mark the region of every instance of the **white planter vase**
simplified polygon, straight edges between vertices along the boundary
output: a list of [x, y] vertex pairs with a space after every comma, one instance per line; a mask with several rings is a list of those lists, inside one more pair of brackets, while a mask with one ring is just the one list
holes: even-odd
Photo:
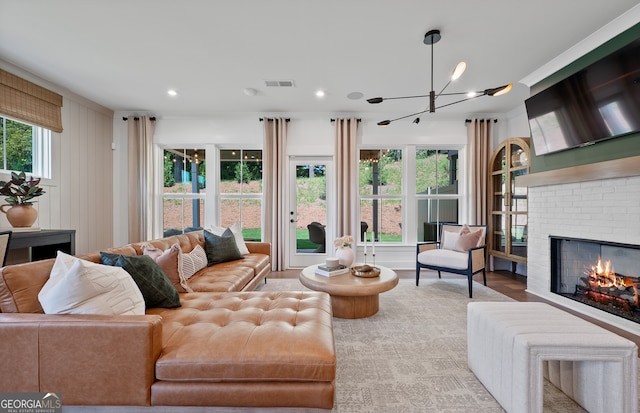
[[339, 263], [347, 267], [351, 266], [355, 258], [355, 254], [352, 248], [348, 247], [342, 247], [336, 249], [335, 253], [335, 257], [339, 259]]

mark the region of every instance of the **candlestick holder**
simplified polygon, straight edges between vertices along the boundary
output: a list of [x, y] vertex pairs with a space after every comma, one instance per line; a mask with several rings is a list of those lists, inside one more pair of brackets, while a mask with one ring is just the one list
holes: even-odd
[[366, 266], [367, 262], [367, 254], [368, 253], [364, 252], [364, 263]]
[[374, 252], [372, 255], [373, 264], [374, 268], [376, 264], [375, 263], [375, 258], [376, 254]]

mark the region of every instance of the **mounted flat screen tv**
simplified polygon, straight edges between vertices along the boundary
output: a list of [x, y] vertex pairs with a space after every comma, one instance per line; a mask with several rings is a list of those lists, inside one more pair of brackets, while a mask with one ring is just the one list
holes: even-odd
[[525, 102], [533, 143], [536, 155], [541, 155], [587, 145], [593, 144], [599, 141], [640, 132], [640, 40], [639, 38], [569, 77], [528, 98]]

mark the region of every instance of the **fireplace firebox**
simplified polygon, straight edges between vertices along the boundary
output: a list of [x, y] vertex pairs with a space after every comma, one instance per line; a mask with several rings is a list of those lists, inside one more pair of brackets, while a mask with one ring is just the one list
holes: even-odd
[[634, 245], [591, 240], [550, 236], [551, 252], [551, 292], [627, 319], [635, 322], [640, 323], [640, 304], [639, 300], [640, 276], [640, 245]]

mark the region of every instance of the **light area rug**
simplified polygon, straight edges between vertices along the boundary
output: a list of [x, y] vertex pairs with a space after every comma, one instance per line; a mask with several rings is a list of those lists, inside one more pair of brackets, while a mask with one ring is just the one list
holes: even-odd
[[[337, 355], [336, 399], [333, 413], [415, 412], [426, 413], [496, 413], [505, 412], [469, 369], [467, 365], [466, 332], [466, 306], [471, 301], [513, 301], [512, 299], [474, 282], [473, 299], [469, 299], [466, 279], [422, 279], [417, 288], [413, 279], [401, 279], [397, 287], [380, 295], [380, 308], [377, 314], [369, 318], [353, 320], [334, 318], [334, 331]], [[585, 412], [582, 408], [549, 383], [545, 383], [544, 413], [562, 413]], [[308, 290], [296, 279], [270, 279], [261, 287], [261, 291], [291, 291]]]

